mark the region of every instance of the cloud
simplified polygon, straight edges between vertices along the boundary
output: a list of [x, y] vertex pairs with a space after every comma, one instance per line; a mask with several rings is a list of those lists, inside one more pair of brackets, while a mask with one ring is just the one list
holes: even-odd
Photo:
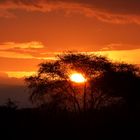
[[133, 23], [140, 24], [140, 1], [136, 0], [129, 0], [125, 1], [119, 0], [75, 0], [1, 0], [0, 3], [0, 8], [6, 14], [2, 14], [1, 12], [0, 16], [7, 16], [8, 18], [8, 12], [9, 14], [9, 18], [11, 15], [11, 10], [22, 10], [31, 11], [48, 12], [56, 10], [65, 10], [67, 14], [68, 13], [79, 12], [77, 13], [83, 14], [89, 17], [94, 17], [104, 22], [119, 23], [124, 23], [122, 24], [129, 23]]
[[[54, 59], [54, 56], [58, 54], [63, 52], [64, 51], [73, 51], [73, 49], [66, 50], [60, 49], [58, 52], [54, 51], [50, 51], [48, 47], [46, 47], [43, 43], [35, 41], [30, 41], [32, 42], [24, 42], [20, 43], [12, 42], [5, 42], [0, 44], [0, 57], [7, 58], [30, 59]], [[90, 46], [79, 46], [79, 48], [84, 48], [83, 50], [87, 50], [87, 52], [94, 51], [105, 51], [122, 50], [133, 50], [140, 49], [140, 46], [138, 45], [127, 44], [119, 43], [109, 43], [111, 44], [107, 44], [100, 46], [102, 45]], [[83, 51], [80, 49], [75, 51]], [[100, 49], [94, 49], [94, 47]], [[71, 48], [73, 48], [72, 46]]]
[[120, 50], [133, 50], [140, 49], [140, 45], [124, 44], [122, 43], [111, 43], [109, 44], [103, 45], [101, 49], [99, 50], [104, 51]]
[[16, 58], [33, 58], [37, 56], [40, 56], [40, 53], [45, 49], [44, 45], [40, 42], [34, 41], [30, 42], [19, 43], [13, 42], [5, 42], [0, 44], [0, 57]]
[[15, 18], [16, 16], [15, 15], [11, 13], [6, 10], [2, 9], [0, 9], [0, 17], [11, 18]]
[[5, 42], [0, 44], [0, 50], [11, 49], [35, 49], [44, 48], [44, 46], [41, 42], [33, 41], [31, 42], [18, 43], [12, 42]]
[[[47, 59], [51, 60], [49, 59], [54, 59], [54, 55], [60, 53], [60, 52], [49, 52], [48, 48], [46, 48], [44, 44], [42, 42], [32, 41], [30, 42], [24, 42], [20, 43], [12, 42], [6, 42], [0, 43], [0, 57], [4, 58], [8, 58], [25, 59]], [[61, 50], [61, 53], [63, 51], [65, 50]]]
[[110, 59], [116, 61], [121, 61], [134, 64], [140, 64], [140, 58], [139, 60], [140, 54], [140, 49], [136, 49], [132, 50], [118, 50], [114, 51], [116, 50], [108, 51], [106, 51], [96, 52], [102, 55], [104, 55], [108, 57]]

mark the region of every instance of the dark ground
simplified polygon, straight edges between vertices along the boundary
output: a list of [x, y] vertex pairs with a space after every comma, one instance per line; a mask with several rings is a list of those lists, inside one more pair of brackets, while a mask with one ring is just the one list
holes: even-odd
[[124, 139], [128, 138], [133, 140], [140, 139], [140, 117], [139, 113], [135, 111], [131, 111], [125, 108], [117, 109], [116, 108], [110, 109], [109, 108], [96, 111], [81, 113], [72, 113], [64, 111], [53, 112], [49, 112], [44, 109], [38, 109], [40, 108], [32, 109], [19, 109], [21, 110], [11, 108], [1, 107], [0, 110], [0, 127], [1, 131], [0, 134], [2, 139], [29, 139], [63, 139], [61, 138], [68, 139], [86, 139], [84, 140], [91, 139], [95, 140], [98, 139]]

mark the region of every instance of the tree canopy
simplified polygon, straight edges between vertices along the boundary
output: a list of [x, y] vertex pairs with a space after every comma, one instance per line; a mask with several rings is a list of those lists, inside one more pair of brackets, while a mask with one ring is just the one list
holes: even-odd
[[[35, 103], [40, 104], [46, 104], [52, 108], [59, 108], [74, 111], [78, 111], [96, 109], [107, 106], [120, 103], [125, 102], [129, 104], [133, 104], [139, 101], [140, 97], [140, 91], [139, 87], [140, 83], [140, 70], [137, 66], [130, 64], [119, 62], [113, 62], [107, 58], [103, 56], [94, 55], [90, 55], [83, 53], [69, 53], [65, 53], [61, 55], [57, 56], [57, 60], [42, 62], [44, 63], [39, 64], [39, 68], [36, 75], [25, 78], [28, 87], [30, 90], [30, 100]], [[84, 83], [80, 84], [75, 83], [70, 80], [70, 74], [75, 72], [80, 73], [84, 75], [84, 76], [88, 80]]]

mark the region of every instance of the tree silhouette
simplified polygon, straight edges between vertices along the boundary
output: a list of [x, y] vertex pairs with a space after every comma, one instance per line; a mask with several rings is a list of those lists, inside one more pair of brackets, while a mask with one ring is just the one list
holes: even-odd
[[140, 87], [139, 89], [140, 81], [140, 69], [136, 66], [131, 64], [119, 63], [114, 63], [112, 69], [112, 71], [108, 71], [104, 72], [101, 76], [97, 77], [97, 79], [93, 79], [92, 84], [91, 82], [91, 87], [95, 90], [103, 92], [105, 94], [107, 94], [116, 97], [122, 97], [129, 106], [132, 107], [136, 105], [139, 102], [140, 98]]
[[6, 103], [5, 106], [6, 107], [9, 109], [11, 109], [15, 110], [19, 107], [18, 106], [16, 101], [13, 101], [9, 98], [8, 98]]
[[[89, 110], [98, 109], [102, 107], [118, 103], [121, 103], [121, 101], [126, 101], [127, 103], [131, 103], [139, 99], [139, 90], [140, 76], [140, 72], [139, 68], [134, 65], [131, 65], [123, 63], [115, 63], [103, 56], [91, 55], [79, 53], [72, 53], [71, 52], [57, 56], [57, 60], [51, 62], [47, 62], [39, 64], [39, 69], [37, 75], [29, 77], [25, 79], [28, 87], [30, 90], [30, 99], [33, 103], [42, 104], [47, 104], [48, 108], [55, 109], [64, 109], [72, 111], [85, 111]], [[68, 76], [73, 72], [78, 72], [83, 74], [87, 78], [87, 82], [80, 84], [73, 83]]]
[[14, 111], [16, 111], [18, 108], [18, 102], [14, 101], [10, 98], [8, 98], [5, 103], [5, 104], [0, 106], [0, 111], [3, 111], [1, 110], [9, 112]]

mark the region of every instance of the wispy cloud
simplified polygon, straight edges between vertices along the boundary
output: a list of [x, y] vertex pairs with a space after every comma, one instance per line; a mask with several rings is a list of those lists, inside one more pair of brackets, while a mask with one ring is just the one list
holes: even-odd
[[112, 43], [104, 45], [103, 45], [101, 49], [99, 50], [104, 51], [111, 51], [116, 50], [114, 51], [119, 50], [133, 50], [140, 49], [140, 45], [124, 44], [125, 43]]
[[[48, 49], [43, 43], [35, 41], [30, 41], [32, 42], [24, 42], [20, 43], [12, 42], [5, 42], [0, 44], [0, 57], [9, 58], [17, 58], [28, 59], [26, 58], [35, 59], [54, 59], [54, 56], [65, 51], [73, 51], [72, 49], [68, 50], [65, 50], [61, 49], [60, 51], [56, 52], [55, 51], [51, 52]], [[140, 49], [140, 46], [138, 45], [127, 44], [119, 43], [110, 43], [110, 44], [91, 46], [89, 47], [87, 51], [89, 52], [96, 51], [96, 52], [101, 51], [114, 51], [125, 50], [123, 51], [129, 50], [133, 50]], [[87, 46], [83, 46], [83, 48], [87, 49]], [[94, 47], [97, 48], [97, 47], [100, 49], [94, 49]], [[75, 50], [78, 51], [82, 51], [80, 50]], [[79, 48], [81, 48], [80, 45]]]
[[101, 21], [115, 23], [133, 23], [140, 24], [140, 1], [136, 0], [129, 0], [125, 1], [119, 0], [107, 0], [109, 1], [101, 0], [87, 0], [89, 1], [83, 0], [1, 0], [0, 3], [0, 9], [4, 12], [1, 12], [0, 16], [4, 16], [8, 17], [12, 16], [10, 10], [18, 10], [23, 9], [21, 10], [31, 11], [48, 12], [56, 10], [64, 10], [68, 13], [79, 12], [77, 13], [83, 14], [90, 17], [94, 17]]
[[35, 41], [31, 41], [31, 42], [18, 43], [14, 42], [5, 42], [0, 44], [0, 57], [16, 58], [33, 58], [38, 56], [39, 57], [41, 53], [44, 49], [45, 48], [43, 44], [40, 42]]
[[114, 51], [116, 50], [108, 51], [106, 51], [96, 52], [102, 55], [104, 55], [108, 57], [110, 59], [115, 61], [119, 61], [135, 64], [140, 64], [140, 58], [139, 60], [140, 54], [140, 49], [136, 49], [132, 50], [118, 50]]
[[29, 42], [20, 43], [12, 42], [5, 42], [0, 44], [0, 50], [11, 49], [33, 49], [44, 48], [44, 45], [40, 42], [34, 41]]
[[0, 57], [8, 58], [29, 59], [43, 59], [47, 60], [54, 59], [54, 55], [56, 55], [60, 53], [61, 52], [62, 52], [66, 50], [62, 50], [58, 52], [52, 52], [48, 51], [48, 49], [42, 42], [32, 41], [30, 42], [24, 42], [20, 43], [14, 42], [6, 42], [0, 43]]

